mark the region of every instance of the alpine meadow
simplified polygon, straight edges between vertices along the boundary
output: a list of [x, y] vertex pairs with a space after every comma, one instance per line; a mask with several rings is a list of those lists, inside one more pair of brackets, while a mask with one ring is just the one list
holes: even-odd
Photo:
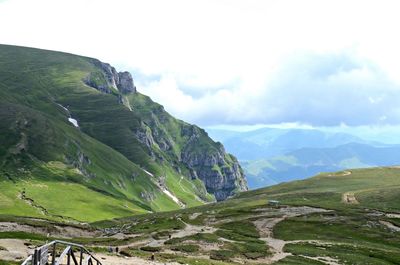
[[395, 33], [400, 22], [398, 2], [392, 0], [345, 1], [291, 0], [274, 1], [122, 0], [109, 1], [74, 0], [0, 0], [0, 160], [0, 265], [265, 265], [400, 265], [400, 80], [398, 75], [400, 39]]

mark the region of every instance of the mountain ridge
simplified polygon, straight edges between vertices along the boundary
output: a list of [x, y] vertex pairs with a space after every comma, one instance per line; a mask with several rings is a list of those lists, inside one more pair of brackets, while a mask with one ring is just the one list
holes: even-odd
[[[248, 189], [242, 170], [235, 157], [226, 153], [222, 145], [212, 141], [204, 131], [196, 126], [175, 119], [164, 110], [162, 106], [154, 102], [149, 98], [137, 92], [130, 75], [125, 72], [119, 73], [109, 65], [102, 63], [96, 59], [63, 53], [30, 48], [0, 45], [0, 113], [2, 121], [0, 128], [2, 135], [0, 153], [2, 164], [0, 172], [1, 181], [8, 185], [18, 183], [12, 190], [16, 193], [21, 192], [22, 180], [28, 181], [30, 186], [40, 180], [61, 189], [56, 182], [76, 184], [97, 192], [96, 196], [110, 196], [126, 202], [129, 208], [135, 208], [139, 212], [177, 209], [224, 199], [238, 191]], [[26, 189], [29, 196], [33, 196], [38, 190], [45, 191], [38, 187], [37, 190]], [[41, 201], [44, 208], [48, 207], [49, 202]], [[135, 212], [124, 211], [126, 216]], [[109, 67], [110, 71], [105, 73], [104, 67]], [[109, 72], [115, 74], [110, 80]], [[2, 212], [14, 211], [8, 208]], [[55, 214], [60, 209], [52, 209]], [[21, 204], [22, 209], [28, 206]], [[0, 194], [6, 194], [3, 189]], [[38, 200], [41, 195], [36, 194]]]

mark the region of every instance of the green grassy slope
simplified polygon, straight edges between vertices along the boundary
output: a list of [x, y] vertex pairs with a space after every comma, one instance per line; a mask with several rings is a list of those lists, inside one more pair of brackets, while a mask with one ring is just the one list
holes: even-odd
[[342, 209], [350, 206], [342, 202], [343, 197], [345, 193], [353, 194], [359, 203], [350, 207], [363, 207], [376, 208], [387, 211], [400, 211], [400, 168], [394, 167], [381, 167], [379, 168], [359, 169], [344, 171], [333, 173], [324, 173], [305, 180], [295, 181], [253, 191], [241, 193], [237, 198], [260, 198], [280, 200], [284, 203], [325, 207], [335, 209]]
[[[190, 258], [179, 253], [165, 255], [161, 253], [157, 255], [171, 261], [179, 260], [187, 264], [215, 264], [215, 260], [222, 260], [224, 264], [270, 264], [273, 251], [262, 239], [261, 230], [257, 230], [254, 225], [258, 222], [269, 224], [273, 229], [270, 236], [285, 242], [283, 251], [292, 254], [272, 264], [357, 264], [400, 264], [400, 234], [386, 226], [384, 222], [389, 222], [400, 227], [399, 219], [390, 215], [390, 213], [400, 214], [400, 168], [391, 168], [375, 168], [345, 171], [329, 174], [322, 174], [306, 180], [292, 182], [252, 191], [242, 193], [231, 199], [218, 203], [171, 212], [142, 215], [105, 222], [101, 222], [94, 224], [102, 227], [127, 225], [135, 222], [128, 232], [151, 234], [153, 238], [162, 237], [182, 228], [188, 223], [195, 226], [213, 227], [216, 231], [210, 233], [206, 231], [185, 237], [168, 240], [158, 251], [162, 252], [169, 249], [176, 249], [180, 246], [191, 244]], [[305, 206], [322, 208], [329, 210], [316, 213], [303, 212]], [[354, 195], [356, 203], [342, 200], [345, 194]], [[134, 255], [149, 255], [131, 247], [128, 251]], [[209, 244], [218, 245], [217, 250], [204, 250], [203, 246]], [[271, 200], [280, 200], [280, 206], [272, 207], [267, 204]], [[294, 210], [299, 216], [287, 217]], [[203, 259], [206, 255], [211, 259]]]
[[[111, 89], [111, 93], [103, 93], [85, 84], [84, 80], [89, 76], [97, 82], [103, 82], [97, 60], [65, 53], [5, 45], [0, 45], [0, 180], [5, 188], [15, 186], [7, 196], [5, 191], [0, 195], [11, 198], [25, 189], [30, 198], [48, 211], [48, 219], [60, 214], [83, 221], [90, 221], [151, 211], [170, 210], [179, 209], [181, 206], [163, 192], [160, 183], [186, 206], [197, 206], [216, 199], [207, 190], [203, 182], [193, 178], [191, 169], [181, 162], [181, 151], [189, 146], [196, 152], [211, 154], [221, 149], [221, 145], [213, 142], [203, 130], [175, 119], [164, 111], [162, 107], [139, 93], [125, 95], [116, 90]], [[71, 206], [75, 205], [77, 212], [87, 202], [86, 207], [94, 207], [97, 203], [99, 207], [116, 209], [95, 217], [78, 216], [73, 210], [64, 212], [63, 203], [68, 197]], [[37, 215], [38, 210], [14, 197], [15, 203], [21, 207], [8, 206], [0, 207], [0, 214]], [[36, 181], [41, 181], [61, 192], [52, 193], [40, 189], [34, 190]], [[191, 135], [184, 133], [195, 129], [200, 134], [198, 143], [188, 144]], [[233, 159], [228, 154], [223, 162], [228, 169], [232, 166]], [[40, 198], [46, 194], [53, 195], [52, 202], [45, 202]], [[76, 128], [67, 119], [72, 117], [77, 120], [80, 128]], [[68, 192], [63, 190], [57, 183], [69, 186]], [[67, 195], [83, 193], [83, 197]], [[92, 195], [85, 198], [85, 190]], [[129, 104], [135, 107], [133, 111], [128, 108]], [[145, 141], [151, 139], [151, 145], [147, 145]], [[137, 132], [146, 132], [144, 137]], [[120, 210], [122, 204], [128, 205]]]

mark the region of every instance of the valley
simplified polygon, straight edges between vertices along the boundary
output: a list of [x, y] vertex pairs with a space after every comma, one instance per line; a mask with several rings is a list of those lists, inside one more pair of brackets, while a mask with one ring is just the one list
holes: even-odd
[[349, 169], [396, 165], [400, 163], [400, 147], [392, 141], [382, 143], [373, 138], [364, 139], [356, 135], [356, 133], [366, 136], [354, 129], [354, 134], [341, 132], [330, 131], [325, 128], [309, 128], [305, 129], [291, 128], [287, 129], [266, 127], [260, 129], [240, 132], [212, 129], [208, 129], [210, 136], [224, 144], [228, 150], [237, 156], [245, 171], [250, 189], [254, 189], [286, 182], [307, 178], [323, 172], [331, 172]]

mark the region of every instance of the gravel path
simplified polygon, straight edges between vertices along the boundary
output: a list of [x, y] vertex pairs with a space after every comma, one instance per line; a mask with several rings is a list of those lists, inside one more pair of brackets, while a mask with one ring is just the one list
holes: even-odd
[[292, 255], [292, 254], [284, 251], [284, 246], [289, 243], [299, 243], [304, 241], [286, 241], [274, 238], [273, 235], [273, 229], [275, 225], [287, 218], [316, 213], [329, 212], [329, 210], [304, 206], [300, 207], [288, 207], [280, 208], [279, 212], [283, 214], [282, 216], [278, 217], [270, 217], [257, 220], [253, 222], [259, 231], [261, 236], [261, 240], [265, 241], [272, 251], [273, 252], [272, 256], [257, 260], [258, 262], [266, 264], [270, 264], [285, 258], [286, 257]]

